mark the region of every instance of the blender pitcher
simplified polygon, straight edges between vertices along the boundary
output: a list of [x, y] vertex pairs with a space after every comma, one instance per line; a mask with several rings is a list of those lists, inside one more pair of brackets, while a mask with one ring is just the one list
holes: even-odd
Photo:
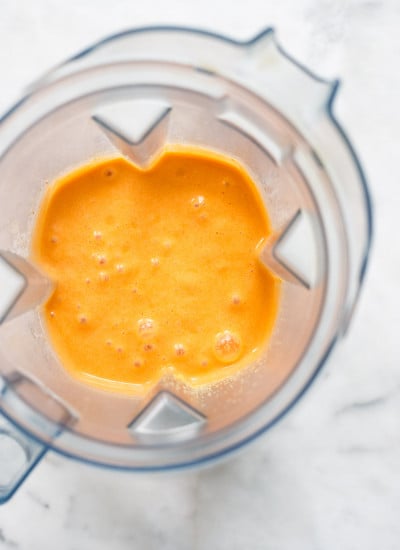
[[[176, 469], [213, 460], [241, 447], [274, 424], [303, 394], [348, 326], [365, 272], [371, 237], [371, 206], [363, 172], [348, 139], [334, 117], [332, 107], [338, 84], [317, 78], [283, 52], [270, 28], [248, 42], [239, 42], [196, 29], [150, 28], [129, 31], [106, 39], [73, 57], [33, 84], [26, 95], [0, 119], [0, 410], [4, 418], [0, 430], [0, 501], [6, 501], [48, 449], [91, 463], [135, 471]], [[69, 375], [51, 348], [41, 323], [40, 306], [52, 292], [53, 284], [30, 259], [30, 239], [36, 213], [47, 184], [61, 174], [96, 157], [124, 155], [143, 168], [169, 144], [181, 144], [210, 149], [240, 161], [255, 182], [272, 221], [273, 233], [260, 252], [261, 261], [282, 280], [280, 306], [273, 333], [261, 356], [238, 375], [210, 386], [194, 389], [168, 376], [161, 379], [146, 395], [122, 395], [87, 386]]]

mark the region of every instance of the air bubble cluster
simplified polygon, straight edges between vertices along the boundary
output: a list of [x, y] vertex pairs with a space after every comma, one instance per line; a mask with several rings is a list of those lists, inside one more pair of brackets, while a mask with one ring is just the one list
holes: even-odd
[[157, 326], [154, 320], [150, 318], [140, 318], [137, 323], [137, 333], [140, 338], [144, 340], [148, 340], [154, 337], [157, 333]]
[[242, 350], [242, 344], [240, 336], [237, 334], [228, 330], [223, 330], [225, 331], [217, 333], [215, 337], [213, 351], [216, 359], [223, 363], [231, 363], [235, 361], [240, 357]]

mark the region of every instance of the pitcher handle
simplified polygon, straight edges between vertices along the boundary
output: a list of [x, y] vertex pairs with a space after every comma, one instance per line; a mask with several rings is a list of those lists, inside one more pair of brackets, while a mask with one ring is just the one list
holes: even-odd
[[[78, 416], [69, 407], [47, 388], [23, 372], [14, 371], [5, 377], [0, 377], [0, 504], [4, 503], [11, 497], [31, 471], [38, 463], [52, 445], [55, 439], [59, 437], [67, 426], [73, 426]], [[24, 418], [28, 421], [29, 433], [16, 423], [11, 415], [16, 409], [19, 413], [19, 417]]]
[[24, 480], [43, 457], [49, 447], [28, 436], [7, 419], [3, 416], [0, 421], [0, 505], [9, 500]]

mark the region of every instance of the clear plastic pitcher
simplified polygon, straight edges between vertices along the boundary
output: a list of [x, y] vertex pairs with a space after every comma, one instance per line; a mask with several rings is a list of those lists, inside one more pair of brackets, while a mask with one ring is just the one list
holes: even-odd
[[[0, 434], [0, 501], [5, 501], [48, 449], [95, 464], [137, 471], [180, 468], [210, 461], [233, 451], [268, 429], [303, 395], [336, 344], [346, 332], [364, 275], [371, 240], [371, 206], [363, 173], [349, 141], [333, 116], [332, 107], [339, 83], [320, 80], [284, 53], [269, 29], [245, 44], [194, 29], [152, 28], [129, 31], [107, 39], [82, 52], [35, 83], [28, 92], [0, 121], [0, 410], [4, 416]], [[260, 358], [234, 378], [195, 391], [172, 378], [163, 378], [144, 397], [122, 395], [87, 386], [69, 375], [52, 350], [41, 324], [40, 306], [50, 294], [52, 285], [29, 259], [31, 230], [46, 185], [59, 175], [96, 157], [122, 154], [143, 167], [168, 144], [178, 143], [211, 149], [236, 159], [247, 169], [258, 187], [273, 224], [273, 234], [261, 252], [261, 260], [283, 280], [280, 308], [272, 337]]]

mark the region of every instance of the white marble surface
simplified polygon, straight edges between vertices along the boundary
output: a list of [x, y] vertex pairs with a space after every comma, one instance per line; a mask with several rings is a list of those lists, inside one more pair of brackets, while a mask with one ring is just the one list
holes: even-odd
[[141, 476], [113, 472], [89, 467], [50, 453], [9, 503], [0, 508], [0, 549], [43, 550], [123, 550], [127, 549], [220, 550], [398, 550], [400, 546], [400, 356], [398, 349], [400, 321], [400, 256], [395, 221], [400, 205], [400, 188], [398, 162], [400, 115], [400, 5], [397, 0], [247, 0], [243, 2], [204, 0], [196, 2], [177, 0], [143, 2], [92, 0], [0, 0], [0, 111], [16, 98], [24, 85], [52, 65], [103, 36], [125, 28], [156, 23], [183, 24], [207, 28], [245, 39], [271, 23], [278, 28], [280, 40], [287, 50], [325, 77], [341, 76], [344, 81], [336, 111], [355, 144], [366, 169], [375, 202], [376, 230], [372, 262], [365, 288], [349, 335], [304, 400], [275, 428], [239, 456], [210, 470], [171, 475]]

